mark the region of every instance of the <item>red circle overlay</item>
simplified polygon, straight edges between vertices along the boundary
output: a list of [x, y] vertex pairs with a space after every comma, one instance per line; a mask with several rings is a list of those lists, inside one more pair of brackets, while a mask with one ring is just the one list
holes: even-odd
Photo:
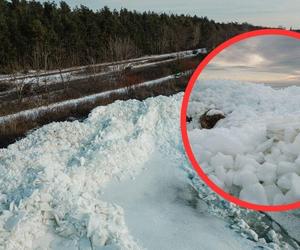
[[199, 65], [195, 71], [190, 79], [183, 98], [181, 110], [181, 116], [180, 120], [181, 126], [181, 131], [183, 142], [184, 147], [188, 157], [191, 162], [193, 167], [199, 176], [203, 179], [206, 184], [218, 194], [228, 201], [235, 203], [237, 205], [250, 209], [261, 211], [283, 211], [300, 208], [300, 201], [295, 203], [280, 205], [261, 205], [248, 202], [239, 199], [231, 195], [220, 188], [210, 180], [204, 172], [194, 156], [191, 146], [189, 142], [186, 123], [186, 116], [187, 112], [188, 104], [192, 90], [199, 76], [208, 63], [216, 56], [222, 51], [232, 45], [248, 38], [259, 36], [268, 35], [272, 35], [285, 36], [293, 38], [300, 40], [300, 33], [295, 32], [286, 30], [278, 29], [262, 29], [244, 33], [236, 36], [228, 40], [220, 45], [207, 55], [203, 61]]

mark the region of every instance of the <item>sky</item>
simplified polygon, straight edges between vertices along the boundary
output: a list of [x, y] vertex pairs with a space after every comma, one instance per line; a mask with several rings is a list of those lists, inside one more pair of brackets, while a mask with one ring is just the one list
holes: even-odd
[[225, 79], [265, 83], [277, 86], [294, 85], [300, 85], [300, 41], [294, 38], [276, 35], [265, 35], [263, 36], [253, 37], [239, 42], [225, 49], [214, 58], [213, 58], [200, 75], [200, 78], [207, 79]]
[[[149, 1], [133, 0], [64, 0], [73, 7], [83, 4], [92, 9], [96, 10], [102, 8], [103, 6], [107, 6], [113, 9], [119, 9], [122, 7], [133, 10], [144, 11], [153, 10], [151, 11], [160, 12], [195, 15], [202, 16], [206, 16], [211, 19], [222, 22], [228, 22], [232, 21], [241, 22], [248, 22], [253, 24], [271, 27], [275, 27], [282, 26], [288, 28], [292, 27], [300, 29], [300, 0], [234, 0], [191, 0], [187, 1], [179, 0], [153, 0]], [[59, 0], [55, 0], [55, 2], [59, 2]]]

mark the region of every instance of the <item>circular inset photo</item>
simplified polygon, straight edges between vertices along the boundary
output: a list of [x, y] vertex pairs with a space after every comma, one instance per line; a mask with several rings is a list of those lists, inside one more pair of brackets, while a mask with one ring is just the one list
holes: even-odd
[[276, 29], [269, 29], [250, 32], [237, 36], [221, 45], [209, 54], [199, 66], [192, 77], [186, 90], [182, 106], [181, 121], [182, 137], [187, 154], [193, 166], [202, 179], [215, 191], [226, 199], [241, 206], [256, 210], [273, 211], [281, 211], [300, 207], [300, 37], [300, 33]]

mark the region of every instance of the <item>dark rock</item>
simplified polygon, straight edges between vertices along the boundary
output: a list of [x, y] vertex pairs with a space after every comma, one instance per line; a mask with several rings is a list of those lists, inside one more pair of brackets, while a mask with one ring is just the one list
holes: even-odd
[[192, 117], [186, 116], [186, 122], [189, 123], [194, 119]]
[[209, 129], [213, 128], [219, 120], [224, 119], [225, 117], [224, 113], [222, 111], [218, 110], [208, 110], [200, 117], [199, 122], [202, 128]]

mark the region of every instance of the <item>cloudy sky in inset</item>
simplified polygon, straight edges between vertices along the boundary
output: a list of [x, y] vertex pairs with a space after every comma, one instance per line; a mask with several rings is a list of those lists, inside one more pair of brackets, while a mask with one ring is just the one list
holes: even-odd
[[[222, 22], [248, 22], [254, 24], [275, 27], [282, 25], [287, 28], [300, 28], [300, 0], [253, 0], [249, 1], [237, 0], [191, 0], [187, 1], [179, 0], [154, 0], [150, 1], [136, 0], [64, 0], [73, 7], [81, 5], [79, 4], [85, 5], [95, 10], [102, 8], [103, 6], [107, 6], [113, 9], [127, 8], [132, 10], [145, 11], [151, 10], [156, 12], [160, 12], [206, 16], [211, 19]], [[59, 2], [59, 0], [54, 0], [55, 2]]]
[[263, 36], [253, 37], [239, 42], [225, 49], [219, 54], [209, 63], [200, 76], [200, 78], [207, 79], [228, 79], [245, 81], [269, 83], [277, 85], [294, 84], [300, 84], [300, 40], [284, 36], [272, 35], [265, 35]]

